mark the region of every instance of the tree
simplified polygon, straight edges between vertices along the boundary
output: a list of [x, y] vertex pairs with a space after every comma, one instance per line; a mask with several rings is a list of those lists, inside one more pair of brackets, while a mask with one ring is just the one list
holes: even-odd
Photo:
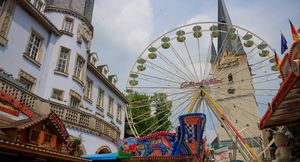
[[[167, 100], [167, 95], [164, 93], [156, 93], [152, 96], [147, 95], [139, 92], [135, 92], [126, 96], [130, 104], [127, 108], [129, 113], [131, 113], [132, 114], [128, 115], [133, 117], [133, 121], [135, 124], [136, 122], [135, 127], [138, 131], [139, 132], [144, 132], [143, 134], [145, 135], [150, 133], [154, 130], [156, 131], [154, 132], [161, 131], [166, 131], [170, 130], [171, 124], [169, 120], [170, 112], [172, 106], [172, 102]], [[125, 131], [125, 137], [131, 136], [129, 135], [131, 131], [127, 121], [126, 120]]]
[[158, 122], [157, 125], [156, 131], [170, 131], [171, 127], [171, 123], [169, 119], [169, 117], [171, 114], [172, 101], [167, 100], [167, 94], [163, 93], [155, 93], [153, 97], [152, 96], [153, 107], [154, 105], [156, 112], [155, 110], [156, 121]]

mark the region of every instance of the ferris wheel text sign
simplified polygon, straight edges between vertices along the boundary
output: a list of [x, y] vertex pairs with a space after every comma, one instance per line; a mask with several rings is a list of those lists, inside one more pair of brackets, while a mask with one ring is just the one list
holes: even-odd
[[182, 89], [194, 87], [206, 86], [211, 85], [222, 83], [223, 83], [223, 79], [217, 79], [213, 78], [208, 80], [203, 80], [199, 82], [184, 82], [180, 84], [180, 88]]

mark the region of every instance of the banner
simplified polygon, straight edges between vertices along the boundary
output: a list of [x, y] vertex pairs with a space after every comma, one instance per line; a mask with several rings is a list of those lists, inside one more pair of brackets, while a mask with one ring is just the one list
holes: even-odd
[[219, 148], [215, 150], [214, 149], [214, 154], [215, 162], [228, 162], [230, 161], [228, 147], [226, 146], [224, 147]]

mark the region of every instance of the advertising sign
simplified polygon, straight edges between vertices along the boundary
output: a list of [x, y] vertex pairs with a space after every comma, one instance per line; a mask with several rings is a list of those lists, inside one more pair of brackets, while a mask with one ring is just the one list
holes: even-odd
[[229, 162], [230, 160], [229, 156], [229, 152], [227, 146], [219, 148], [214, 151], [215, 162]]

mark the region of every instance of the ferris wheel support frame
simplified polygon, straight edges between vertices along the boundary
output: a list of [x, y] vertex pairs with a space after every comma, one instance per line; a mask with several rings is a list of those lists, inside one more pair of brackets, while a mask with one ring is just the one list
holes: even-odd
[[214, 107], [217, 113], [225, 122], [230, 128], [236, 136], [238, 140], [245, 150], [246, 149], [251, 154], [253, 159], [254, 159], [258, 162], [262, 162], [261, 161], [257, 155], [254, 151], [247, 143], [243, 138], [232, 124], [225, 115], [217, 104], [205, 90], [203, 90], [204, 93], [207, 98], [213, 106], [213, 109]]

